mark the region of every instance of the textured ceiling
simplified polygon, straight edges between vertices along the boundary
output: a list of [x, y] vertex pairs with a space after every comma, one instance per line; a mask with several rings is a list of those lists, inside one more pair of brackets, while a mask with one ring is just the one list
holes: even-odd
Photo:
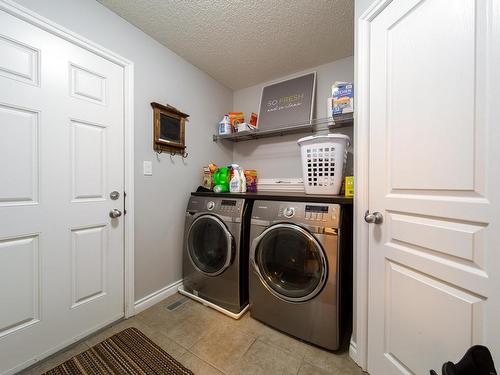
[[220, 82], [233, 89], [239, 89], [348, 56], [353, 55], [353, 38], [354, 0], [97, 0], [101, 3], [148, 34], [167, 47]]

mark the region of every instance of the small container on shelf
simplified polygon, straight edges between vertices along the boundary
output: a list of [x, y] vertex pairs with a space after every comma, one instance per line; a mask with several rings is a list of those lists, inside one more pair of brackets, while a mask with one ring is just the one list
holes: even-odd
[[257, 192], [257, 170], [252, 170], [246, 169], [245, 168], [244, 173], [246, 180], [246, 184], [247, 192]]
[[345, 196], [348, 197], [353, 197], [354, 195], [354, 176], [346, 176], [345, 179]]
[[231, 134], [233, 129], [228, 115], [225, 115], [222, 120], [223, 121], [219, 122], [218, 134], [221, 135], [226, 135]]

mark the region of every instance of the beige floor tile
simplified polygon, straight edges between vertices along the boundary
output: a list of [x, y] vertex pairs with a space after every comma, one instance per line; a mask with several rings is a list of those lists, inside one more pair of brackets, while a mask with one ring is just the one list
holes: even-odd
[[279, 348], [292, 354], [302, 359], [306, 353], [310, 350], [310, 345], [300, 340], [276, 330], [269, 327], [269, 329], [259, 336], [259, 340]]
[[256, 336], [248, 331], [243, 329], [236, 328], [232, 325], [220, 326], [216, 327], [211, 334], [205, 336], [192, 346], [190, 351], [200, 358], [213, 365], [225, 373], [229, 372], [250, 347], [255, 340]]
[[312, 365], [306, 362], [303, 362], [303, 363], [299, 370], [298, 375], [332, 375], [330, 374], [332, 373]]
[[158, 332], [146, 335], [154, 342], [169, 354], [176, 359], [180, 361], [181, 357], [185, 354], [187, 350], [185, 348], [178, 344], [173, 340], [162, 334]]
[[180, 361], [183, 365], [192, 371], [197, 375], [223, 375], [223, 373], [217, 369], [188, 351], [181, 357]]
[[351, 374], [356, 374], [359, 368], [352, 360], [347, 353], [337, 354], [309, 345], [305, 351], [303, 359], [306, 362], [334, 374], [340, 373]]
[[346, 365], [334, 370], [329, 371], [325, 370], [313, 365], [304, 361], [299, 371], [298, 375], [363, 375], [365, 374], [358, 366], [353, 363], [352, 365]]
[[265, 343], [259, 340], [256, 340], [231, 372], [231, 374], [260, 375], [288, 374], [293, 375], [297, 374], [301, 363], [300, 359], [288, 352], [283, 351], [271, 345]]
[[165, 314], [157, 315], [153, 322], [151, 319], [147, 324], [154, 327], [160, 332], [175, 341], [179, 344], [188, 349], [192, 347], [195, 343], [205, 336], [209, 334], [224, 324], [224, 320], [229, 318], [218, 312], [197, 302], [191, 301], [171, 312], [168, 318], [170, 322], [174, 321], [174, 324], [162, 324]]
[[188, 349], [192, 347], [194, 344], [205, 336], [211, 333], [218, 323], [206, 321], [197, 317], [189, 317], [179, 322], [174, 326], [170, 327], [167, 329], [160, 329], [160, 332], [184, 347]]
[[235, 321], [235, 324], [240, 330], [249, 332], [257, 336], [257, 337], [261, 337], [271, 332], [275, 332], [275, 330], [268, 326], [251, 317], [250, 313], [247, 313], [237, 321]]
[[168, 310], [167, 306], [171, 303], [176, 301], [174, 300], [167, 303], [161, 302], [142, 312], [134, 317], [152, 328], [157, 330], [162, 329], [167, 329], [172, 327], [176, 325], [179, 321], [183, 319], [183, 312], [189, 308], [190, 300], [176, 309], [172, 311]]

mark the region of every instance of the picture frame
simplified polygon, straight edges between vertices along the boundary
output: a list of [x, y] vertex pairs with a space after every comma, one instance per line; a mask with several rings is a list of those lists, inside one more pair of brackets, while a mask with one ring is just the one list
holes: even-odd
[[306, 73], [297, 75], [281, 80], [272, 82], [263, 87], [261, 93], [261, 98], [259, 107], [258, 126], [260, 130], [286, 129], [290, 127], [311, 124], [315, 108], [316, 80], [316, 71]]
[[189, 116], [170, 105], [163, 105], [152, 101], [151, 105], [153, 109], [153, 148], [157, 153], [165, 152], [169, 152], [173, 154], [180, 153], [184, 154], [186, 148], [185, 139], [185, 124]]

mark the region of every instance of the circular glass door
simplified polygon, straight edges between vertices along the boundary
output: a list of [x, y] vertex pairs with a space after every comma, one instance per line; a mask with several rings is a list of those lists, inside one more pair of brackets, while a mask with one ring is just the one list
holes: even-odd
[[232, 236], [225, 226], [223, 222], [216, 217], [209, 215], [199, 217], [192, 223], [188, 233], [188, 254], [194, 266], [202, 273], [212, 276], [218, 275], [224, 271], [231, 263], [232, 251]]
[[253, 250], [255, 265], [261, 279], [272, 293], [285, 300], [299, 302], [311, 299], [321, 291], [327, 279], [327, 264], [325, 255], [321, 246], [314, 236], [301, 227], [291, 224], [277, 224], [263, 232], [261, 236], [256, 239], [256, 245]]

